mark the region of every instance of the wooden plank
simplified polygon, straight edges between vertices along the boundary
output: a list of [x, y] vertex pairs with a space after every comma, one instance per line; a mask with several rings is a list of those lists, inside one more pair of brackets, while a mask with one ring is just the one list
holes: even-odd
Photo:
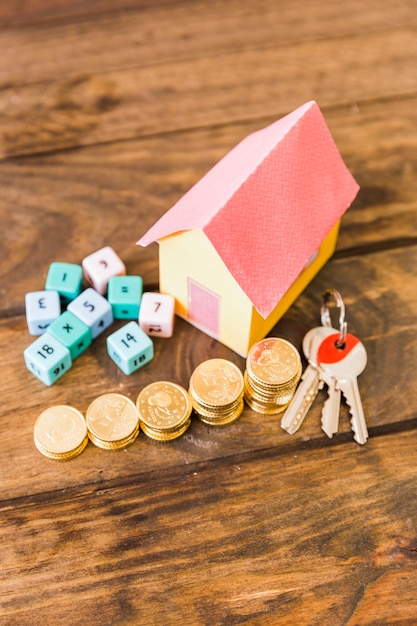
[[[274, 117], [245, 123], [118, 143], [110, 152], [107, 145], [93, 146], [81, 150], [1, 162], [0, 167], [0, 213], [7, 224], [2, 241], [3, 254], [0, 258], [0, 275], [5, 291], [0, 307], [1, 316], [23, 315], [23, 294], [44, 285], [49, 264], [56, 260], [77, 262], [102, 245], [112, 245], [121, 256], [130, 270], [139, 272], [150, 286], [158, 283], [157, 245], [139, 249], [134, 245], [136, 240], [228, 151], [249, 133], [272, 122]], [[324, 111], [327, 123], [350, 170], [361, 186], [357, 199], [344, 217], [338, 241], [337, 255], [357, 249], [371, 250], [373, 246], [396, 246], [399, 242], [414, 243], [417, 232], [415, 198], [417, 194], [417, 155], [414, 147], [417, 141], [417, 100], [412, 98], [386, 102], [382, 108], [379, 103], [366, 104], [354, 109], [343, 107]]]
[[130, 484], [107, 483], [103, 488], [64, 491], [3, 506], [0, 519], [3, 546], [0, 585], [3, 618], [10, 624], [107, 624], [124, 623], [189, 625], [246, 623], [257, 624], [309, 624], [313, 625], [397, 623], [411, 626], [415, 620], [416, 537], [414, 520], [417, 514], [415, 475], [417, 452], [412, 432], [393, 433], [373, 439], [363, 449], [346, 442], [332, 449], [309, 442], [287, 453], [278, 448], [237, 456], [218, 462], [195, 464], [167, 475], [135, 477]]
[[[416, 407], [415, 272], [417, 257], [416, 184], [416, 73], [415, 3], [348, 0], [342, 6], [324, 0], [236, 1], [122, 0], [118, 3], [23, 0], [0, 7], [2, 59], [0, 184], [1, 252], [0, 258], [1, 480], [0, 623], [9, 626], [100, 624], [226, 625], [230, 624], [414, 625], [416, 620]], [[323, 391], [297, 434], [291, 437], [280, 428], [280, 417], [262, 416], [246, 409], [237, 424], [221, 429], [208, 428], [195, 419], [185, 436], [164, 446], [142, 435], [126, 451], [111, 453], [89, 445], [78, 458], [64, 464], [44, 458], [33, 444], [33, 423], [42, 409], [56, 403], [72, 403], [83, 411], [99, 393], [114, 390], [135, 398], [144, 384], [164, 377], [186, 385], [194, 366], [215, 355], [231, 359], [243, 369], [244, 360], [179, 319], [172, 339], [155, 341], [155, 360], [134, 375], [125, 377], [107, 356], [103, 334], [57, 385], [47, 389], [25, 369], [21, 352], [30, 341], [24, 318], [24, 292], [42, 287], [50, 261], [78, 261], [105, 243], [117, 249], [131, 272], [142, 274], [148, 289], [157, 289], [157, 245], [140, 251], [133, 242], [238, 140], [313, 97], [319, 101], [342, 155], [361, 186], [360, 195], [343, 220], [337, 252], [272, 332], [300, 346], [304, 333], [319, 322], [321, 293], [332, 285], [344, 294], [349, 330], [361, 336], [368, 352], [368, 366], [359, 381], [371, 438], [363, 447], [353, 442], [346, 405], [342, 409], [339, 435], [328, 440], [319, 427]]]
[[[1, 3], [0, 8], [0, 25], [19, 24], [26, 23], [35, 24], [39, 22], [56, 22], [73, 20], [81, 17], [88, 20], [95, 15], [99, 20], [101, 13], [117, 13], [118, 11], [143, 10], [155, 5], [155, 0], [119, 0], [116, 9], [113, 0], [91, 0], [87, 3], [82, 0], [74, 0], [70, 3], [66, 0], [20, 0], [19, 3]], [[158, 7], [168, 7], [173, 4], [177, 4], [179, 0], [158, 0]], [[183, 5], [188, 0], [181, 0]]]
[[[386, 30], [415, 24], [415, 5], [408, 0], [382, 5], [376, 0], [369, 1], [365, 12], [361, 0], [346, 0], [342, 11], [334, 3], [301, 0], [285, 1], [278, 4], [272, 0], [259, 0], [255, 9], [251, 0], [232, 0], [226, 3], [214, 0], [208, 5], [204, 2], [167, 3], [131, 2], [126, 0], [118, 5], [95, 2], [79, 5], [65, 2], [65, 8], [55, 2], [49, 7], [44, 3], [36, 8], [49, 18], [42, 22], [16, 23], [0, 32], [0, 44], [3, 51], [3, 63], [0, 69], [0, 84], [18, 85], [22, 83], [60, 79], [69, 75], [78, 75], [81, 67], [85, 75], [124, 68], [182, 60], [193, 57], [217, 55], [221, 52], [273, 46], [310, 40], [363, 34], [380, 29]], [[4, 12], [13, 8], [13, 3], [0, 8], [0, 23]], [[17, 19], [30, 11], [30, 7], [22, 7]], [[64, 8], [71, 15], [60, 15], [60, 8]]]
[[0, 156], [7, 157], [125, 139], [157, 133], [202, 126], [209, 126], [274, 115], [278, 117], [310, 98], [316, 99], [323, 108], [354, 102], [416, 93], [417, 77], [414, 71], [417, 59], [417, 39], [412, 28], [383, 32], [374, 32], [342, 39], [315, 41], [284, 47], [269, 47], [262, 50], [248, 50], [152, 66], [126, 69], [99, 74], [82, 74], [57, 81], [5, 87], [0, 92], [4, 105], [0, 113]]
[[[140, 390], [149, 383], [158, 380], [171, 380], [187, 387], [192, 372], [197, 365], [208, 358], [228, 358], [244, 370], [245, 360], [183, 321], [178, 319], [173, 339], [155, 339], [155, 358], [134, 376], [124, 376], [107, 355], [104, 335], [96, 339], [91, 348], [75, 362], [73, 368], [51, 388], [45, 386], [26, 370], [22, 355], [24, 348], [34, 340], [28, 336], [23, 317], [5, 319], [0, 325], [0, 364], [7, 387], [3, 390], [0, 417], [3, 426], [1, 479], [3, 499], [17, 497], [85, 484], [99, 484], [103, 481], [151, 473], [167, 467], [186, 466], [193, 463], [271, 447], [295, 450], [305, 440], [316, 440], [332, 448], [348, 440], [354, 448], [347, 406], [342, 406], [339, 435], [330, 440], [321, 432], [320, 413], [326, 394], [322, 391], [300, 430], [292, 437], [280, 428], [280, 417], [260, 415], [246, 408], [240, 420], [226, 428], [209, 428], [196, 419], [183, 437], [166, 445], [153, 442], [143, 435], [126, 451], [113, 453], [96, 448], [91, 444], [79, 457], [68, 463], [62, 464], [44, 458], [36, 449], [33, 442], [33, 424], [41, 411], [54, 404], [71, 404], [84, 413], [92, 400], [100, 394], [113, 391], [125, 394], [135, 401]], [[275, 328], [273, 334], [289, 339], [301, 350], [302, 337], [311, 328], [320, 324], [321, 295], [328, 286], [338, 288], [345, 300], [349, 330], [360, 337], [368, 351], [368, 365], [359, 380], [363, 405], [371, 437], [393, 425], [414, 421], [417, 390], [413, 377], [405, 373], [413, 371], [417, 356], [414, 321], [417, 316], [417, 298], [414, 286], [414, 274], [417, 261], [417, 245], [407, 249], [391, 250], [357, 257], [334, 259], [329, 262]]]

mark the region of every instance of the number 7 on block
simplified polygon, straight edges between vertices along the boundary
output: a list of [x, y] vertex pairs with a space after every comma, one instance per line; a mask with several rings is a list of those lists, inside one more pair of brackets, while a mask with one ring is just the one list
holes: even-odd
[[139, 313], [139, 325], [146, 334], [156, 336], [168, 338], [172, 336], [174, 325], [174, 319], [175, 301], [172, 295], [150, 292], [145, 292], [142, 296]]

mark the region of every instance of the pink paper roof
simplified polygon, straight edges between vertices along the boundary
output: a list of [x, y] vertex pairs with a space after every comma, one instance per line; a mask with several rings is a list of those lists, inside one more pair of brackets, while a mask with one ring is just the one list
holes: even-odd
[[203, 230], [234, 277], [260, 314], [267, 317], [319, 247], [326, 236], [348, 208], [360, 188], [346, 167], [336, 146], [318, 105], [311, 101], [271, 125], [248, 136], [227, 154], [168, 211], [151, 228], [137, 243], [144, 246], [180, 231], [195, 229]]

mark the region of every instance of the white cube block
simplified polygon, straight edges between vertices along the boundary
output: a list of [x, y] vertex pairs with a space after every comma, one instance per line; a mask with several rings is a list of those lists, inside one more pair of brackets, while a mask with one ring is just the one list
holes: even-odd
[[109, 326], [112, 324], [113, 320], [112, 308], [107, 299], [92, 288], [88, 288], [76, 298], [68, 304], [67, 310], [74, 314], [90, 328], [92, 339], [96, 338], [100, 334]]
[[168, 294], [163, 294], [151, 292], [145, 292], [142, 296], [139, 314], [139, 324], [143, 331], [150, 335], [168, 338], [172, 336], [174, 327], [175, 300], [174, 297]]
[[61, 313], [61, 307], [59, 293], [54, 290], [41, 290], [43, 291], [30, 292], [25, 295], [25, 299], [26, 317], [29, 333], [36, 336], [41, 335], [46, 332], [47, 328], [54, 320], [58, 318]]
[[126, 275], [126, 269], [124, 264], [117, 254], [111, 247], [107, 246], [89, 255], [82, 260], [82, 265], [84, 277], [93, 287], [97, 291], [102, 295], [106, 294], [109, 279], [114, 276]]

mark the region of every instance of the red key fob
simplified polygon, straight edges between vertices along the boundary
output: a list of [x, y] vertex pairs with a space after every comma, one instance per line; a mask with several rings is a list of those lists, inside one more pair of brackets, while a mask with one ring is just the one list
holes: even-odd
[[325, 338], [320, 345], [317, 354], [316, 360], [319, 367], [322, 364], [332, 364], [344, 360], [346, 357], [360, 341], [358, 338], [351, 334], [347, 333], [343, 347], [337, 347], [337, 341], [339, 338], [339, 333], [335, 333]]

